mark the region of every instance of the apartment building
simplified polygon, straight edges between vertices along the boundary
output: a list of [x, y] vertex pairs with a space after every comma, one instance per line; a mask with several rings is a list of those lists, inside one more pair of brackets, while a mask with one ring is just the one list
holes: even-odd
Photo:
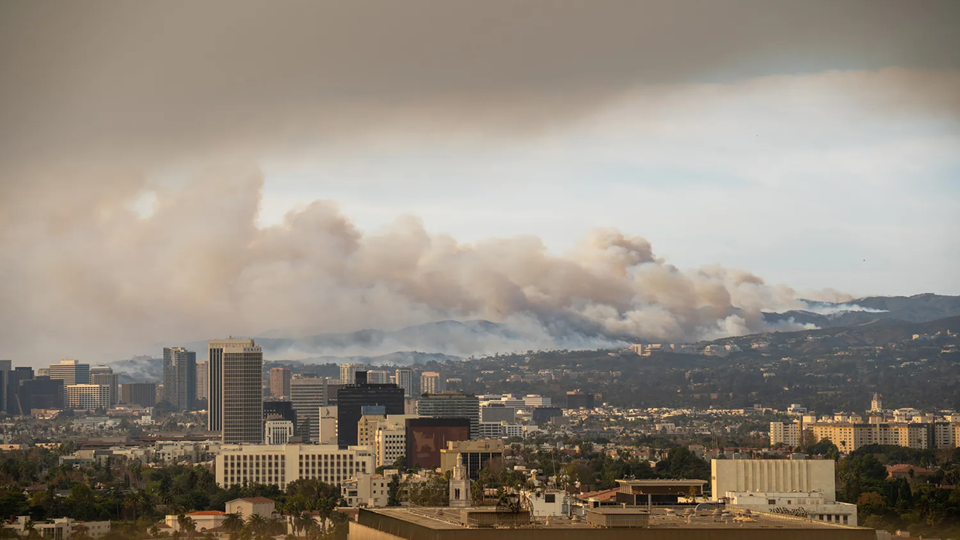
[[935, 442], [934, 423], [852, 423], [844, 422], [830, 423], [818, 422], [809, 426], [816, 440], [828, 439], [842, 452], [850, 452], [869, 445], [883, 445], [900, 446], [917, 449], [923, 449], [932, 448]]
[[801, 441], [801, 424], [794, 422], [770, 422], [770, 445], [773, 446], [781, 443], [787, 446], [796, 447], [800, 445]]

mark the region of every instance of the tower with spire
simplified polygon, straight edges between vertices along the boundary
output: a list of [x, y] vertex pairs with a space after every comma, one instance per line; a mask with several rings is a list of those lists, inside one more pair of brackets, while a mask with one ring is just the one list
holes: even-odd
[[882, 402], [880, 393], [874, 393], [871, 403], [871, 407], [870, 412], [882, 412], [883, 408], [882, 407]]
[[458, 453], [456, 466], [452, 472], [452, 476], [449, 483], [449, 506], [462, 508], [470, 506], [470, 492], [471, 482], [466, 467], [463, 463], [463, 455]]

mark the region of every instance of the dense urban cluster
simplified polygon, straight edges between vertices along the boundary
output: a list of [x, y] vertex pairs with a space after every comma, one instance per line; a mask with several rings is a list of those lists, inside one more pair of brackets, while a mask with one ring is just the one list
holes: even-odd
[[[931, 334], [917, 334], [867, 349], [823, 344], [835, 337], [795, 334], [751, 336], [705, 345], [640, 344], [615, 350], [529, 352], [409, 366], [267, 362], [253, 339], [211, 340], [204, 359], [182, 347], [164, 348], [156, 380], [133, 380], [123, 371], [66, 359], [39, 371], [0, 361], [3, 448], [0, 457], [0, 515], [7, 516], [3, 534], [31, 538], [253, 538], [344, 535], [347, 520], [379, 520], [356, 509], [393, 508], [497, 508], [528, 512], [531, 520], [607, 520], [604, 508], [627, 505], [656, 522], [672, 508], [723, 508], [804, 518], [815, 523], [928, 533], [960, 534], [960, 415], [950, 381], [914, 401], [903, 400], [934, 371], [955, 378], [958, 336], [949, 329]], [[856, 412], [857, 397], [871, 402], [865, 413]]]

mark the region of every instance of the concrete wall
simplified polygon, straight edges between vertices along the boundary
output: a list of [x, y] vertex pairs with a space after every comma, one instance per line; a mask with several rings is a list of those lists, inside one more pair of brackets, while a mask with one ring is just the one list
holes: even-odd
[[712, 472], [711, 479], [713, 500], [717, 500], [729, 491], [748, 492], [786, 492], [797, 491], [802, 492], [819, 491], [823, 493], [825, 503], [836, 502], [835, 485], [835, 463], [831, 460], [712, 460]]

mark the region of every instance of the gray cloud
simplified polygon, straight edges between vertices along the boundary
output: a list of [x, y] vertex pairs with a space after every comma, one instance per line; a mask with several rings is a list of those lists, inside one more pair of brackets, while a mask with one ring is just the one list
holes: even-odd
[[340, 139], [389, 123], [480, 130], [495, 128], [533, 130], [588, 112], [637, 85], [725, 81], [786, 73], [809, 73], [832, 69], [874, 70], [889, 66], [942, 70], [960, 69], [960, 5], [954, 2], [855, 1], [851, 2], [743, 0], [720, 2], [669, 2], [607, 1], [586, 3], [543, 0], [515, 2], [413, 2], [167, 2], [160, 4], [101, 2], [8, 2], [0, 6], [0, 66], [5, 77], [0, 89], [0, 161], [41, 157], [55, 151], [58, 158], [82, 162], [120, 145], [125, 151], [113, 160], [182, 159], [184, 152], [245, 152], [265, 141], [295, 143], [311, 138]]
[[[767, 285], [750, 273], [720, 268], [683, 272], [658, 259], [647, 241], [611, 230], [593, 231], [569, 257], [550, 256], [537, 238], [490, 239], [472, 246], [426, 232], [416, 218], [403, 218], [388, 230], [363, 234], [329, 202], [314, 202], [278, 227], [261, 230], [255, 226], [263, 178], [257, 166], [212, 168], [179, 184], [156, 181], [157, 169], [197, 169], [208, 163], [249, 163], [278, 152], [297, 153], [317, 142], [348, 145], [382, 131], [405, 137], [453, 131], [525, 137], [631, 96], [637, 85], [653, 85], [668, 94], [673, 83], [728, 81], [763, 75], [904, 66], [902, 84], [892, 85], [883, 106], [957, 113], [956, 93], [928, 90], [922, 70], [952, 70], [960, 68], [960, 7], [954, 2], [803, 2], [439, 2], [399, 3], [227, 2], [107, 3], [3, 3], [0, 7], [0, 306], [0, 339], [10, 356], [41, 364], [62, 355], [127, 354], [147, 343], [289, 328], [331, 331], [401, 326], [451, 317], [521, 322], [548, 335], [571, 329], [610, 337], [636, 335], [653, 339], [687, 339], [763, 328], [759, 310], [801, 307], [792, 289]], [[140, 195], [151, 190], [157, 193], [156, 213], [144, 220], [130, 208]]]

